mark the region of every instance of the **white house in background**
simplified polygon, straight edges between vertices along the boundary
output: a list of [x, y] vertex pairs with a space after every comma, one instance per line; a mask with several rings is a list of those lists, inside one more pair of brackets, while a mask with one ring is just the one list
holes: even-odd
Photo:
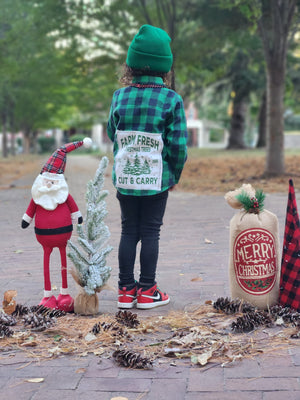
[[44, 134], [47, 137], [51, 137], [53, 136], [55, 138], [56, 146], [57, 147], [61, 146], [64, 142], [64, 134], [62, 129], [50, 129], [45, 131]]
[[102, 124], [97, 124], [92, 127], [92, 136], [91, 136], [93, 143], [93, 145], [97, 148], [102, 152], [108, 152], [112, 151], [113, 147], [113, 145], [111, 141], [104, 130]]
[[227, 130], [218, 124], [212, 121], [203, 120], [197, 119], [198, 112], [193, 102], [190, 102], [186, 109], [186, 113], [187, 125], [189, 136], [188, 144], [190, 147], [207, 148], [227, 148], [229, 134]]
[[[113, 146], [111, 142], [103, 128], [103, 124], [97, 124], [93, 126], [92, 125], [91, 133], [91, 137], [93, 145], [94, 148], [98, 149], [102, 152], [108, 152], [112, 151]], [[56, 146], [58, 147], [62, 145], [65, 141], [64, 134], [63, 136], [63, 131], [59, 129], [53, 129], [55, 130], [50, 130], [45, 132], [46, 137], [47, 136], [54, 136], [56, 141]]]
[[[193, 147], [204, 148], [227, 148], [229, 134], [227, 130], [212, 121], [200, 120], [191, 120], [187, 119], [187, 127], [189, 132], [189, 146]], [[216, 134], [217, 131], [217, 138], [214, 138]]]
[[[15, 146], [15, 150], [17, 154], [21, 153], [23, 150], [22, 145], [20, 145], [20, 141], [22, 141], [23, 136], [22, 132], [19, 132], [15, 134], [14, 135], [9, 132], [7, 134], [7, 143], [8, 149], [12, 149], [10, 148], [14, 145]], [[3, 144], [3, 135], [0, 131], [0, 152], [2, 152]]]

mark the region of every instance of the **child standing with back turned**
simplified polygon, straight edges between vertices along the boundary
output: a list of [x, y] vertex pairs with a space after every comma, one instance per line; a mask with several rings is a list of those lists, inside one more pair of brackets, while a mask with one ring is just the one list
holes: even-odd
[[[178, 183], [187, 155], [187, 130], [182, 98], [174, 91], [169, 89], [164, 83], [173, 63], [173, 58], [170, 46], [171, 39], [163, 29], [144, 24], [135, 36], [128, 50], [124, 74], [121, 81], [129, 85], [116, 91], [113, 95], [107, 129], [108, 136], [114, 143], [113, 183], [117, 189], [117, 197], [120, 204], [122, 229], [118, 255], [119, 263], [119, 283], [118, 308], [131, 308], [135, 306], [140, 309], [148, 309], [169, 303], [169, 296], [157, 287], [156, 272], [159, 249], [160, 228], [162, 224], [169, 191]], [[140, 258], [140, 274], [138, 283], [134, 277], [134, 267], [138, 241], [141, 241]]]

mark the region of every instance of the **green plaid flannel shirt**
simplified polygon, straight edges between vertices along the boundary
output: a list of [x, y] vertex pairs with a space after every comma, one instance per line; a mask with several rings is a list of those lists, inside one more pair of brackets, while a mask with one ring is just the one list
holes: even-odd
[[[116, 131], [133, 131], [146, 132], [154, 134], [161, 134], [163, 140], [161, 190], [142, 190], [117, 187], [115, 167], [114, 163], [112, 175], [114, 185], [120, 193], [130, 195], [153, 195], [166, 190], [178, 183], [183, 167], [187, 157], [187, 132], [186, 121], [182, 98], [176, 92], [165, 87], [139, 87], [129, 86], [115, 91], [113, 95], [107, 127], [107, 132], [109, 137], [114, 143], [113, 153], [115, 158], [119, 150], [117, 141], [115, 138]], [[143, 76], [134, 78], [133, 83], [137, 83], [143, 85], [163, 85], [163, 81], [161, 77]]]

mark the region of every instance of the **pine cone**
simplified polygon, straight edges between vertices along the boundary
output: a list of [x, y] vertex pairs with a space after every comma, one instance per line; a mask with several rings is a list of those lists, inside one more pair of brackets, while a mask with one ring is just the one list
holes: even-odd
[[271, 307], [270, 306], [269, 312], [274, 318], [281, 317], [284, 315], [289, 313], [291, 309], [288, 307], [283, 307], [280, 305], [275, 305]]
[[300, 331], [295, 332], [297, 333], [291, 334], [290, 338], [295, 339], [299, 339], [300, 337]]
[[271, 315], [274, 319], [275, 320], [280, 317], [281, 317], [284, 322], [287, 323], [291, 323], [297, 326], [299, 325], [300, 321], [300, 313], [297, 312], [293, 310], [289, 307], [283, 307], [280, 305], [275, 305], [271, 307], [269, 311]]
[[107, 331], [111, 329], [113, 325], [114, 324], [110, 323], [102, 322], [100, 325], [103, 330], [103, 331]]
[[45, 330], [50, 327], [55, 323], [55, 319], [47, 315], [43, 315], [35, 313], [29, 313], [23, 318], [24, 326], [29, 326], [30, 329], [36, 331], [41, 331]]
[[50, 311], [48, 315], [52, 318], [54, 318], [61, 317], [66, 315], [66, 312], [62, 310], [56, 309], [52, 309], [51, 312]]
[[17, 324], [17, 321], [13, 316], [5, 314], [6, 313], [0, 313], [0, 323], [1, 325], [12, 326]]
[[14, 333], [12, 329], [11, 329], [7, 326], [0, 324], [0, 338], [9, 337], [11, 337], [13, 334]]
[[91, 331], [94, 335], [96, 335], [100, 333], [101, 329], [101, 325], [100, 323], [96, 323], [93, 327]]
[[139, 369], [148, 369], [148, 368], [152, 367], [152, 362], [149, 358], [145, 357], [143, 357], [139, 354], [129, 350], [116, 350], [112, 355], [117, 363], [122, 366], [127, 367]]
[[43, 305], [39, 305], [35, 306], [32, 306], [29, 310], [33, 313], [39, 314], [44, 316], [47, 315], [51, 318], [56, 317], [60, 317], [66, 315], [65, 311], [59, 310], [54, 309], [46, 307]]
[[104, 322], [100, 323], [96, 323], [93, 327], [91, 331], [92, 333], [96, 335], [100, 333], [102, 329], [105, 333], [106, 332], [110, 331], [112, 336], [116, 336], [130, 338], [130, 336], [126, 329], [125, 329], [117, 324], [119, 323], [108, 323]]
[[241, 307], [241, 311], [244, 313], [254, 312], [256, 308], [251, 304], [247, 302], [243, 302]]
[[253, 312], [245, 313], [242, 317], [238, 317], [235, 322], [234, 320], [231, 325], [231, 329], [236, 333], [249, 332], [255, 329], [256, 327], [261, 326], [271, 326], [272, 324], [272, 320], [270, 316], [270, 315], [265, 312], [259, 311], [255, 312]]
[[13, 316], [20, 317], [24, 315], [29, 313], [30, 311], [30, 309], [26, 306], [20, 305], [22, 304], [17, 304], [15, 309], [13, 313], [11, 315]]
[[114, 325], [111, 327], [112, 335], [113, 336], [121, 337], [130, 338], [130, 334], [127, 332], [126, 328], [124, 328], [118, 325]]
[[137, 314], [134, 314], [130, 311], [125, 311], [127, 310], [123, 311], [120, 311], [116, 313], [116, 320], [126, 326], [130, 328], [134, 328], [138, 326], [140, 323], [140, 322], [137, 318]]
[[227, 314], [234, 314], [240, 312], [247, 312], [254, 311], [255, 307], [251, 305], [252, 304], [246, 302], [242, 302], [240, 299], [236, 299], [232, 300], [228, 297], [224, 298], [220, 297], [213, 303], [213, 307], [217, 310], [221, 311]]
[[220, 297], [214, 302], [213, 307], [217, 310], [221, 311], [227, 314], [234, 314], [238, 312], [239, 310], [240, 305], [240, 301], [238, 300], [234, 300], [233, 302], [230, 298], [226, 297], [227, 298]]

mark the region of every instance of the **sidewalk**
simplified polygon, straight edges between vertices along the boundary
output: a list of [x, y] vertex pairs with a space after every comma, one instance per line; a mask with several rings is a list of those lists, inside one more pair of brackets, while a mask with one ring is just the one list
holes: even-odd
[[[178, 360], [175, 367], [167, 363], [154, 366], [153, 370], [135, 370], [118, 367], [111, 360], [93, 356], [82, 357], [64, 356], [40, 363], [20, 350], [0, 351], [0, 381], [1, 399], [24, 400], [71, 399], [108, 400], [120, 396], [132, 400], [214, 400], [280, 400], [284, 397], [289, 400], [300, 400], [300, 348], [278, 351], [276, 355], [244, 360], [226, 368], [209, 364], [205, 367], [191, 366], [189, 360]], [[170, 194], [161, 234], [159, 263], [157, 280], [161, 289], [167, 291], [171, 298], [170, 305], [146, 311], [138, 310], [144, 315], [164, 315], [173, 310], [187, 310], [192, 306], [203, 304], [207, 300], [216, 300], [219, 296], [229, 296], [227, 272], [229, 252], [229, 222], [235, 211], [226, 204], [223, 197], [185, 193], [175, 191]], [[34, 179], [40, 171], [14, 182], [14, 188], [0, 190], [0, 255], [0, 295], [10, 289], [18, 291], [17, 303], [33, 305], [38, 304], [43, 295], [42, 247], [36, 241], [32, 225], [26, 230], [21, 230], [21, 220], [31, 198], [30, 190]], [[99, 161], [93, 157], [77, 156], [68, 156], [66, 175], [70, 190], [84, 217], [86, 184], [95, 174]], [[109, 284], [116, 288], [118, 271], [117, 262], [117, 253], [120, 231], [120, 214], [109, 172], [104, 185], [110, 193], [107, 199], [108, 216], [105, 221], [111, 232], [109, 244], [115, 247], [108, 259], [108, 263], [113, 269]], [[283, 234], [287, 199], [287, 194], [268, 195], [264, 206], [278, 216], [281, 241]], [[116, 292], [104, 290], [99, 296], [101, 312], [115, 314], [117, 310], [116, 303]], [[55, 268], [51, 273], [53, 285], [60, 286], [60, 271]], [[51, 265], [59, 265], [59, 255], [55, 248], [51, 260]], [[25, 379], [43, 377], [44, 381], [40, 383], [28, 383]], [[75, 283], [69, 275], [69, 286], [72, 294], [76, 293]]]

